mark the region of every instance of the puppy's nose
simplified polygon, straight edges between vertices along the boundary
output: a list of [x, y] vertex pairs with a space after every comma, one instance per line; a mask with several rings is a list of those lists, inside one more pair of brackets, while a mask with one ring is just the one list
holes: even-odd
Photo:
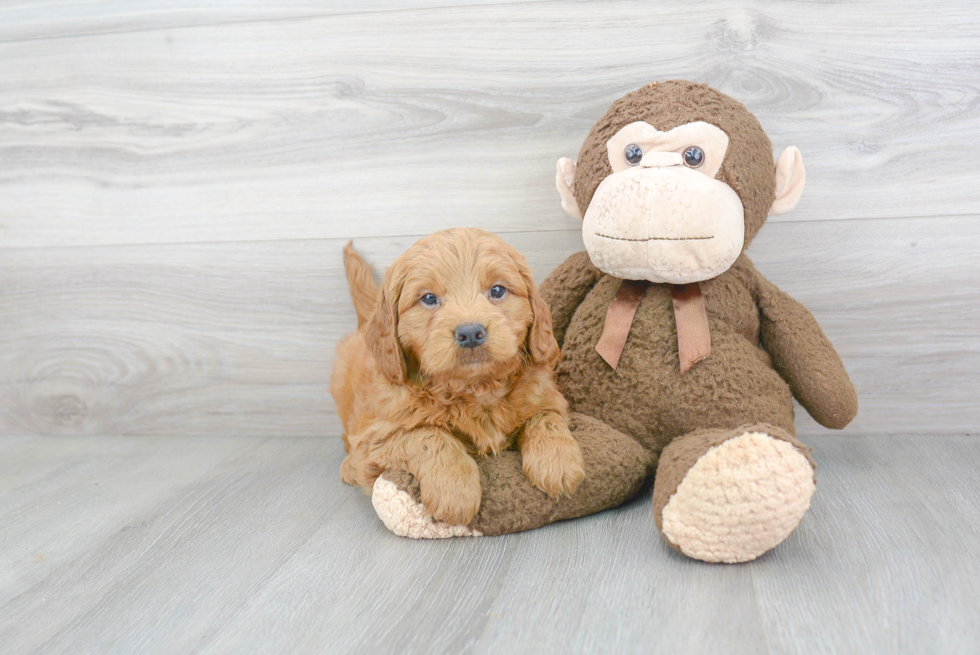
[[455, 337], [457, 345], [464, 348], [473, 348], [482, 345], [486, 339], [486, 329], [484, 325], [472, 323], [474, 324], [465, 324], [456, 328], [455, 333]]

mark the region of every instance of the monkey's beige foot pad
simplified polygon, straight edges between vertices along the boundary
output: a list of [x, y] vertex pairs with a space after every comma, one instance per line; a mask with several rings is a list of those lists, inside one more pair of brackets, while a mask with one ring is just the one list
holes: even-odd
[[413, 475], [403, 471], [386, 471], [375, 483], [372, 500], [376, 512], [388, 529], [399, 536], [428, 539], [468, 536], [500, 535], [537, 528], [556, 521], [588, 515], [623, 503], [638, 492], [652, 468], [655, 458], [632, 439], [596, 420], [583, 415], [571, 414], [568, 425], [580, 446], [586, 465], [586, 477], [571, 496], [554, 499], [532, 486], [523, 473], [521, 455], [516, 451], [505, 451], [495, 456], [478, 458], [483, 494], [480, 511], [469, 526], [452, 526], [433, 520], [420, 501], [420, 487]]
[[[778, 439], [764, 431], [745, 431], [708, 447], [681, 477], [677, 471], [666, 471], [664, 483], [681, 478], [675, 489], [663, 505], [658, 524], [670, 544], [688, 556], [702, 561], [735, 563], [753, 560], [782, 542], [796, 527], [809, 507], [815, 489], [814, 468], [803, 445], [783, 432]], [[655, 513], [664, 494], [655, 489]], [[702, 435], [702, 440], [718, 442], [717, 435]], [[660, 466], [670, 468], [670, 462], [662, 458]], [[689, 453], [697, 443], [687, 443]]]

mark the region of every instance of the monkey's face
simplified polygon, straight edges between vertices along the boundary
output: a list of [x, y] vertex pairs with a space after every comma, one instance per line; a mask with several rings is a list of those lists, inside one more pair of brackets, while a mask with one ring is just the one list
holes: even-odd
[[613, 172], [600, 183], [584, 216], [583, 239], [593, 263], [603, 271], [620, 278], [648, 280], [652, 282], [682, 284], [709, 279], [726, 271], [740, 254], [744, 240], [744, 219], [741, 199], [731, 186], [715, 178], [728, 150], [729, 138], [720, 128], [705, 122], [692, 122], [662, 133], [646, 122], [634, 122], [622, 128], [606, 143], [609, 162]]
[[[757, 120], [741, 103], [705, 85], [681, 80], [646, 85], [618, 99], [593, 127], [581, 149], [578, 163], [565, 157], [558, 161], [556, 183], [566, 213], [583, 221], [583, 240], [593, 263], [603, 271], [617, 277], [661, 283], [684, 284], [714, 278], [729, 269], [769, 216], [792, 211], [801, 196], [806, 176], [798, 148], [787, 147], [773, 165], [771, 143]], [[655, 125], [672, 129], [659, 132]]]

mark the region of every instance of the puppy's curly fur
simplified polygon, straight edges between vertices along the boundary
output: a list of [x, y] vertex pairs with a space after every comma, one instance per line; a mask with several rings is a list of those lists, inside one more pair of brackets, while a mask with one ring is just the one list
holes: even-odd
[[[496, 453], [517, 443], [522, 454], [524, 472], [532, 484], [553, 497], [571, 493], [586, 475], [583, 457], [567, 426], [567, 403], [555, 386], [553, 370], [560, 356], [547, 304], [541, 298], [523, 256], [496, 236], [478, 229], [451, 229], [421, 239], [390, 266], [382, 289], [375, 286], [368, 264], [347, 245], [344, 260], [359, 329], [339, 342], [330, 388], [345, 430], [346, 457], [341, 472], [343, 481], [371, 493], [376, 478], [388, 468], [411, 472], [419, 480], [423, 505], [434, 518], [451, 524], [469, 524], [479, 509], [482, 492], [475, 457]], [[483, 327], [481, 345], [462, 340], [458, 328], [466, 325]]]

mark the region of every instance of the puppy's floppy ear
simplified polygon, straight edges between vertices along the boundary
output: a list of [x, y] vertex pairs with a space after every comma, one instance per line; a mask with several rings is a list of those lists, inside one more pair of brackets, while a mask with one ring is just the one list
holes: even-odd
[[398, 319], [398, 305], [402, 284], [399, 275], [390, 274], [383, 287], [374, 313], [365, 329], [365, 340], [383, 375], [393, 383], [405, 383], [407, 376], [405, 358], [397, 335]]
[[561, 352], [554, 334], [551, 313], [548, 305], [540, 294], [534, 281], [529, 268], [525, 265], [518, 265], [519, 269], [525, 284], [529, 301], [533, 315], [533, 320], [528, 332], [527, 341], [528, 351], [534, 363], [552, 368], [556, 366], [561, 356]]

